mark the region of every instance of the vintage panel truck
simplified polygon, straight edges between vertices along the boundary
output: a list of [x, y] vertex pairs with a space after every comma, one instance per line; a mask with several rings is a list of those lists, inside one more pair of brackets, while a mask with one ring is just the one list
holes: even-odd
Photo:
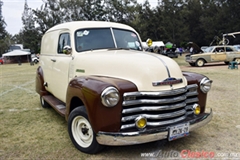
[[40, 96], [40, 100], [42, 107], [53, 107], [62, 117], [63, 115], [68, 123], [68, 130], [70, 138], [75, 147], [81, 151], [87, 153], [96, 153], [105, 145], [115, 146], [120, 145], [130, 145], [143, 143], [166, 139], [170, 141], [189, 135], [190, 132], [210, 122], [212, 118], [212, 111], [205, 112], [206, 106], [207, 94], [211, 87], [212, 81], [207, 77], [200, 74], [188, 72], [182, 72], [176, 62], [170, 58], [157, 54], [147, 52], [143, 51], [142, 42], [139, 35], [132, 27], [122, 24], [110, 22], [88, 21], [76, 21], [57, 25], [48, 30], [42, 38], [39, 66], [36, 73], [36, 91]]

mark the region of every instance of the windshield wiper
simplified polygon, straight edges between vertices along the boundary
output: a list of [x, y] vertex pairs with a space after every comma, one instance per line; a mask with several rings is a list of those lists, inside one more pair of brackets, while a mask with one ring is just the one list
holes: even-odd
[[131, 48], [110, 48], [107, 50], [131, 50]]

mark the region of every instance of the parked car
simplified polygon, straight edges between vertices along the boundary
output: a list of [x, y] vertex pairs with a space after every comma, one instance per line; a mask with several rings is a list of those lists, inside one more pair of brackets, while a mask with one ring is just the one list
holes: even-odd
[[0, 56], [0, 65], [4, 63], [3, 60], [2, 56], [1, 58]]
[[210, 91], [212, 81], [204, 75], [191, 72], [182, 72], [176, 62], [170, 58], [159, 54], [143, 51], [142, 42], [138, 34], [132, 27], [122, 24], [110, 22], [84, 21], [77, 21], [57, 25], [47, 31], [42, 37], [40, 58], [39, 65], [36, 76], [36, 92], [39, 94], [41, 106], [45, 108], [51, 106], [61, 115], [65, 117], [68, 125], [68, 130], [70, 138], [75, 147], [81, 151], [87, 153], [95, 153], [101, 150], [104, 145], [117, 146], [139, 144], [165, 139], [170, 141], [187, 136], [192, 131], [210, 122], [213, 115], [211, 110], [207, 113], [206, 108], [207, 93]]
[[32, 58], [32, 62], [36, 64], [39, 62], [39, 57], [37, 56], [33, 57]]
[[195, 54], [191, 55], [191, 54], [186, 55], [185, 60], [187, 62], [192, 66], [196, 66], [200, 67], [204, 66], [205, 63], [222, 62], [226, 62], [224, 63], [229, 64], [229, 62], [234, 61], [240, 62], [240, 52], [236, 50], [233, 46], [228, 45], [226, 46], [221, 45], [219, 46], [211, 46], [205, 49], [205, 52], [200, 54]]

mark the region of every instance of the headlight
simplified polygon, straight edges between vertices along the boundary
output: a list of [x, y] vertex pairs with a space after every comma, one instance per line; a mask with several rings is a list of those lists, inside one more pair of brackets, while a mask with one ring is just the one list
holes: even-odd
[[107, 88], [103, 91], [101, 95], [102, 103], [104, 106], [108, 107], [112, 107], [116, 105], [119, 101], [119, 93], [117, 89], [113, 87], [109, 87]]
[[203, 93], [207, 93], [211, 88], [211, 86], [212, 80], [210, 80], [206, 77], [205, 77], [201, 80], [200, 84], [200, 88]]

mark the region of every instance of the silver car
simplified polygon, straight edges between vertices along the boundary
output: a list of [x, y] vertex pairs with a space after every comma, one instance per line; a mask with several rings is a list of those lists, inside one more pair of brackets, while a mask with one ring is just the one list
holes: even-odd
[[204, 53], [198, 54], [190, 54], [186, 55], [185, 60], [187, 62], [192, 66], [196, 66], [200, 67], [204, 66], [205, 63], [224, 62], [227, 64], [232, 61], [237, 61], [239, 64], [240, 60], [240, 51], [237, 51], [233, 46], [227, 45], [224, 46], [222, 45], [218, 46], [212, 46], [205, 49]]

